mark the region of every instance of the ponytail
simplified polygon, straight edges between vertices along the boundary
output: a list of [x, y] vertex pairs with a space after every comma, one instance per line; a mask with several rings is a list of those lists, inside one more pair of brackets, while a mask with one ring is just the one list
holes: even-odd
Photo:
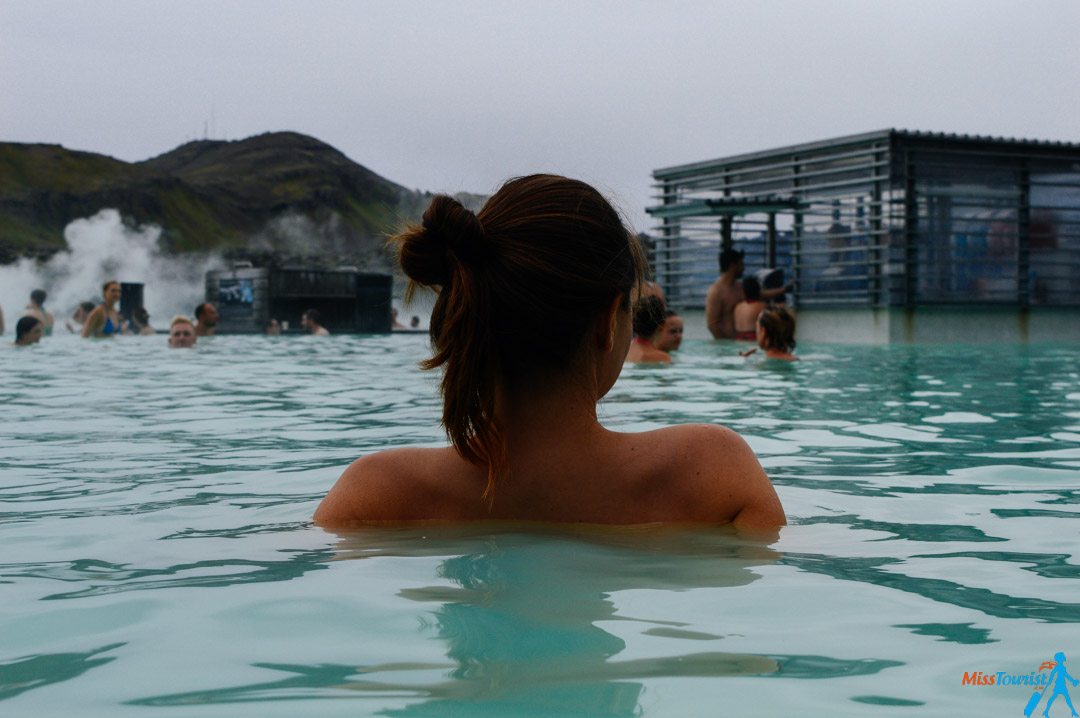
[[482, 226], [474, 213], [449, 196], [439, 195], [434, 198], [419, 227], [412, 227], [396, 237], [399, 262], [410, 280], [406, 290], [406, 301], [411, 298], [417, 286], [426, 286], [440, 292], [430, 321], [430, 335], [435, 354], [420, 364], [423, 369], [444, 368], [441, 389], [444, 399], [442, 422], [451, 443], [462, 457], [476, 465], [488, 464], [488, 476], [484, 496], [491, 500], [496, 478], [508, 470], [505, 450], [495, 418], [496, 384], [501, 373], [492, 317], [493, 297], [485, 277], [489, 255]]

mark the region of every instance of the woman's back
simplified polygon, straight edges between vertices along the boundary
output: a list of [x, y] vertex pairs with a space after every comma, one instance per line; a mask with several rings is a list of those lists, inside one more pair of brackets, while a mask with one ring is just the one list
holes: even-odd
[[752, 301], [743, 301], [736, 305], [734, 312], [734, 322], [735, 328], [738, 333], [754, 332], [756, 328], [756, 322], [758, 317], [765, 308], [765, 303], [759, 300]]
[[784, 517], [779, 499], [750, 449], [735, 433], [716, 426], [686, 425], [633, 434], [608, 433], [607, 437], [581, 437], [589, 446], [535, 447], [516, 455], [516, 466], [488, 503], [484, 496], [486, 469], [467, 462], [453, 448], [407, 448], [375, 453], [353, 463], [314, 515], [319, 524], [340, 525], [365, 522], [494, 520], [610, 524], [681, 523], [734, 523], [738, 528], [761, 529], [783, 525]]
[[596, 404], [618, 380], [632, 337], [631, 299], [643, 282], [645, 263], [641, 248], [608, 202], [589, 185], [562, 177], [536, 175], [507, 182], [476, 216], [450, 197], [435, 197], [421, 224], [398, 235], [399, 261], [411, 280], [406, 297], [419, 284], [438, 292], [429, 328], [435, 355], [421, 366], [442, 369], [443, 423], [452, 446], [445, 449], [400, 449], [364, 456], [348, 468], [315, 513], [317, 523], [334, 526], [367, 521], [478, 520], [484, 519], [621, 524], [664, 522], [733, 522], [740, 527], [773, 528], [785, 522], [778, 498], [749, 447], [733, 432], [716, 426], [686, 425], [635, 434], [611, 433], [597, 421]]

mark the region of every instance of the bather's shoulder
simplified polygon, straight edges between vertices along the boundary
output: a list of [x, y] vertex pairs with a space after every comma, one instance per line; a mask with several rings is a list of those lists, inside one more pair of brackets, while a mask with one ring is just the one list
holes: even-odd
[[440, 506], [448, 503], [447, 496], [461, 490], [463, 460], [450, 448], [399, 448], [374, 453], [355, 460], [343, 473], [316, 510], [313, 521], [322, 526], [337, 526], [366, 521], [404, 521], [438, 517]]
[[722, 425], [710, 424], [682, 424], [656, 430], [656, 434], [670, 449], [689, 459], [710, 459], [720, 456], [731, 458], [732, 454], [753, 456], [753, 452], [738, 433]]
[[692, 497], [693, 512], [700, 512], [699, 517], [712, 516], [722, 517], [741, 528], [777, 527], [787, 523], [782, 507], [774, 489], [751, 448], [739, 434], [723, 426], [704, 424], [688, 424], [656, 430], [662, 439], [663, 454], [669, 461], [667, 475], [669, 479], [677, 477], [684, 496]]

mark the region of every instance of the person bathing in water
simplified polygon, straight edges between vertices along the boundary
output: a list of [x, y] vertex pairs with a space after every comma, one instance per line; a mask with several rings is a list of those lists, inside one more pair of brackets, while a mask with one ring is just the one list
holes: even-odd
[[80, 332], [82, 337], [102, 338], [115, 336], [120, 334], [122, 330], [122, 321], [116, 307], [121, 295], [120, 283], [115, 280], [109, 280], [103, 286], [103, 302], [93, 309], [87, 317]]
[[741, 341], [757, 341], [757, 318], [766, 305], [762, 299], [761, 286], [757, 279], [753, 277], [748, 277], [742, 281], [744, 299], [735, 306], [733, 315], [735, 330], [735, 339]]
[[48, 296], [44, 289], [34, 289], [30, 295], [30, 300], [26, 307], [25, 315], [34, 317], [38, 319], [42, 322], [44, 335], [48, 336], [52, 334], [55, 320], [53, 314], [45, 309], [44, 305]]
[[314, 336], [329, 336], [330, 332], [322, 324], [322, 314], [316, 309], [308, 309], [303, 314], [301, 318], [301, 326], [310, 334]]
[[[794, 338], [796, 322], [794, 317], [786, 307], [775, 305], [767, 307], [758, 315], [756, 333], [757, 344], [763, 351], [766, 358], [797, 362], [798, 358], [791, 353], [796, 343]], [[757, 350], [751, 349], [746, 351], [740, 352], [740, 356], [748, 356]]]
[[44, 333], [44, 324], [38, 317], [28, 315], [20, 318], [16, 325], [16, 336], [14, 344], [17, 346], [28, 346], [39, 342]]
[[196, 335], [200, 337], [210, 337], [214, 336], [220, 317], [215, 305], [209, 302], [205, 302], [196, 306], [194, 311]]
[[598, 422], [596, 403], [611, 389], [622, 369], [631, 340], [631, 302], [643, 278], [644, 254], [608, 201], [587, 184], [555, 175], [533, 175], [508, 181], [476, 215], [448, 196], [435, 196], [421, 222], [395, 237], [400, 265], [410, 279], [406, 299], [421, 285], [438, 291], [429, 327], [434, 355], [421, 366], [442, 369], [443, 423], [451, 445], [445, 448], [397, 448], [365, 455], [348, 467], [317, 508], [313, 520], [324, 527], [344, 527], [370, 522], [501, 520], [607, 524], [640, 524], [658, 522], [732, 523], [736, 528], [772, 532], [786, 521], [780, 501], [750, 447], [734, 431], [714, 424], [690, 424], [632, 433], [613, 432]]
[[626, 363], [671, 363], [671, 357], [668, 353], [656, 347], [654, 341], [655, 336], [661, 329], [665, 320], [665, 309], [663, 300], [655, 296], [644, 296], [636, 302], [632, 322], [634, 335], [626, 357]]
[[668, 309], [665, 320], [657, 332], [653, 335], [652, 342], [657, 349], [669, 353], [679, 349], [683, 340], [684, 326], [683, 320], [675, 311]]
[[169, 337], [167, 343], [170, 348], [191, 348], [196, 345], [198, 336], [194, 325], [188, 317], [179, 315], [173, 317], [170, 323], [170, 328]]

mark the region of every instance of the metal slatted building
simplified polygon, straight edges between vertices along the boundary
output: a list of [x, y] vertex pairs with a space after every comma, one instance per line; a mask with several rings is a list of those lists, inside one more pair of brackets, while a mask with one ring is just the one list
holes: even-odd
[[[671, 304], [683, 308], [701, 308], [709, 284], [717, 277], [717, 253], [722, 245], [745, 250], [747, 268], [780, 266], [796, 284], [793, 300], [802, 315], [813, 309], [913, 310], [957, 306], [1008, 309], [1080, 307], [1080, 144], [942, 134], [891, 129], [656, 170], [653, 174], [658, 204], [646, 210], [660, 222], [655, 233], [654, 271]], [[896, 331], [887, 330], [887, 339], [899, 338]]]

